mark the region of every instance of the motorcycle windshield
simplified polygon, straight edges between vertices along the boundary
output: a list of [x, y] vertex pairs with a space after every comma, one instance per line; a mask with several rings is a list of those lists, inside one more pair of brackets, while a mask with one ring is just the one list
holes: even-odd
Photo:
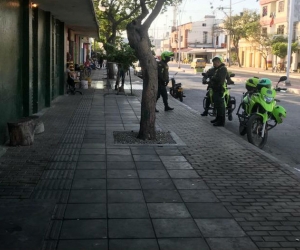
[[263, 87], [260, 92], [260, 104], [266, 111], [271, 112], [272, 112], [273, 108], [275, 104], [275, 100], [274, 99], [276, 95], [276, 91], [268, 88]]

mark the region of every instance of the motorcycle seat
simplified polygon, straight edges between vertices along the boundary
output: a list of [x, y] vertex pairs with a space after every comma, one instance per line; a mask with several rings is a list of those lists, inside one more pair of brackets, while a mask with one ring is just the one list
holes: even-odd
[[177, 83], [176, 82], [175, 87], [181, 87], [183, 85], [181, 83]]

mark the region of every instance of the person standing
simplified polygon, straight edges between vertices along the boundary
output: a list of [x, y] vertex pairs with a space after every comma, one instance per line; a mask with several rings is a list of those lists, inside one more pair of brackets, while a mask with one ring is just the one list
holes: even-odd
[[[168, 85], [169, 81], [169, 70], [168, 63], [170, 60], [174, 55], [174, 53], [169, 51], [163, 51], [161, 55], [161, 59], [158, 63], [158, 87], [157, 100], [162, 96], [165, 109], [163, 110], [168, 111], [175, 109], [168, 106], [168, 96], [166, 86]], [[156, 108], [155, 111], [155, 112], [159, 112]]]
[[227, 74], [228, 74], [227, 69], [224, 64], [223, 61], [222, 57], [218, 56], [217, 56], [213, 58], [213, 65], [215, 70], [214, 74], [211, 78], [213, 93], [213, 98], [214, 106], [216, 109], [217, 115], [215, 119], [210, 122], [215, 126], [224, 126], [225, 124], [225, 113], [224, 92], [224, 86]]

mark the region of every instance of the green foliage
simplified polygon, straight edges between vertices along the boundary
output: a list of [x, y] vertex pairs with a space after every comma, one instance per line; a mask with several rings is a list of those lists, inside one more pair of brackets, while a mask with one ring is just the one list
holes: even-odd
[[272, 38], [271, 43], [272, 45], [278, 43], [286, 43], [288, 42], [288, 38], [285, 37], [281, 35], [273, 35]]
[[[272, 48], [272, 53], [282, 59], [283, 59], [287, 56], [288, 44], [285, 42], [275, 42], [277, 43], [273, 43]], [[298, 48], [298, 43], [296, 42], [291, 44], [291, 51], [294, 52], [296, 52]]]
[[122, 65], [122, 68], [126, 70], [129, 69], [130, 66], [133, 66], [133, 62], [137, 61], [137, 59], [135, 55], [135, 51], [130, 47], [128, 43], [120, 43], [120, 45], [118, 48], [115, 46], [111, 44], [106, 44], [106, 51], [107, 53], [105, 59], [106, 59], [111, 62], [114, 62], [120, 65]]

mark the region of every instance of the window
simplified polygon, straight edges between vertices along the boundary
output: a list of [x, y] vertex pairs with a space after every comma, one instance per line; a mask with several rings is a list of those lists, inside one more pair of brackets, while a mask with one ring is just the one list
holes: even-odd
[[204, 31], [206, 32], [203, 32], [203, 43], [206, 44], [207, 42], [207, 40], [208, 32]]
[[284, 1], [279, 1], [278, 6], [278, 12], [284, 12]]
[[268, 15], [268, 10], [267, 6], [264, 6], [263, 8], [262, 15], [263, 17]]
[[203, 23], [202, 26], [205, 27], [206, 27], [206, 23]]
[[281, 34], [282, 36], [284, 33], [284, 25], [279, 25], [277, 29], [277, 34]]

